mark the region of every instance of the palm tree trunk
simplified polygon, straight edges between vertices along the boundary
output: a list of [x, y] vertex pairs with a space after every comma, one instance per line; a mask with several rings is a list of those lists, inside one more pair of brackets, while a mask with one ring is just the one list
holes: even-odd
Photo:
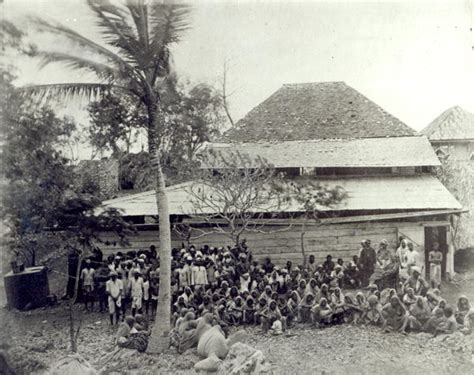
[[159, 247], [160, 269], [159, 276], [160, 280], [159, 287], [158, 305], [156, 314], [155, 323], [150, 337], [147, 349], [147, 353], [161, 353], [169, 347], [171, 291], [171, 232], [169, 212], [165, 181], [165, 177], [161, 167], [159, 151], [157, 145], [157, 136], [158, 108], [154, 106], [149, 110], [150, 124], [148, 131], [148, 137], [149, 155], [154, 176], [154, 180], [156, 192], [156, 198], [159, 221]]

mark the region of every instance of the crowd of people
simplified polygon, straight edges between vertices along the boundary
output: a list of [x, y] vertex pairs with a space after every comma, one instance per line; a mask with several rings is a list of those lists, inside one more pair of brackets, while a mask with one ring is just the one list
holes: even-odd
[[[172, 250], [172, 323], [175, 340], [181, 348], [191, 341], [200, 318], [220, 325], [226, 331], [230, 326], [257, 325], [265, 332], [280, 333], [298, 323], [320, 328], [330, 325], [347, 323], [380, 326], [383, 330], [405, 333], [412, 331], [445, 334], [460, 330], [470, 332], [474, 319], [474, 311], [466, 297], [460, 296], [456, 306], [450, 306], [441, 295], [441, 266], [443, 255], [436, 243], [429, 254], [430, 280], [426, 281], [423, 274], [421, 258], [411, 242], [401, 238], [396, 251], [391, 250], [387, 241], [383, 239], [375, 251], [370, 240], [362, 241], [359, 253], [348, 262], [340, 258], [335, 260], [329, 254], [322, 263], [317, 263], [314, 255], [310, 255], [306, 264], [295, 266], [290, 260], [282, 267], [276, 266], [268, 257], [262, 262], [255, 260], [245, 241], [238, 247], [190, 247]], [[84, 300], [87, 309], [93, 309], [96, 300], [101, 311], [108, 308], [111, 324], [115, 325], [122, 321], [116, 343], [127, 345], [129, 336], [134, 333], [149, 333], [148, 318], [155, 317], [159, 290], [159, 261], [155, 247], [151, 246], [149, 250], [109, 255], [104, 263], [99, 250], [85, 262], [81, 275]]]

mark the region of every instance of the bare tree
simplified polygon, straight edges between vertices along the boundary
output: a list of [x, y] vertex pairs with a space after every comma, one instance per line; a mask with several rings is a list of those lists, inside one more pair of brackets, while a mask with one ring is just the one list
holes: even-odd
[[221, 84], [222, 96], [222, 104], [227, 117], [232, 127], [234, 127], [235, 124], [233, 119], [230, 113], [228, 101], [229, 96], [230, 96], [235, 92], [228, 93], [227, 80], [227, 76], [229, 69], [228, 65], [228, 61], [226, 60], [223, 65], [222, 86]]
[[329, 187], [324, 185], [317, 181], [307, 179], [301, 179], [290, 185], [292, 190], [291, 197], [299, 203], [302, 208], [301, 221], [300, 244], [303, 260], [303, 267], [306, 267], [307, 257], [304, 243], [304, 239], [306, 232], [306, 228], [308, 224], [323, 225], [321, 219], [329, 215], [327, 208], [333, 207], [347, 198], [347, 194], [344, 189], [340, 186]]
[[265, 227], [275, 218], [281, 216], [285, 206], [290, 200], [287, 194], [289, 190], [285, 185], [287, 184], [271, 165], [262, 158], [252, 158], [235, 151], [221, 152], [209, 148], [203, 158], [203, 168], [194, 172], [194, 183], [188, 189], [194, 211], [189, 213], [192, 218], [206, 223], [211, 227], [210, 232], [221, 233], [232, 239], [236, 246], [240, 246], [241, 235], [245, 232], [258, 232], [265, 233], [288, 230], [289, 226], [276, 230], [269, 230]]

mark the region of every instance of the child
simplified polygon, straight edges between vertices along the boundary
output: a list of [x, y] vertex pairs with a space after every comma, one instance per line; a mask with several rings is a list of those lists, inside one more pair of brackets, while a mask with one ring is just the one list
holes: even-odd
[[150, 287], [151, 300], [152, 320], [155, 317], [158, 303], [159, 286], [157, 278], [153, 278]]

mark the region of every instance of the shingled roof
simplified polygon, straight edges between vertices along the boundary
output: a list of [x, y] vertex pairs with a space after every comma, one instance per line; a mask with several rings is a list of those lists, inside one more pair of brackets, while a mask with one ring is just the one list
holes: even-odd
[[[329, 188], [341, 186], [349, 196], [336, 207], [319, 207], [322, 211], [353, 210], [357, 211], [364, 210], [433, 210], [450, 209], [461, 210], [462, 206], [449, 192], [436, 177], [428, 175], [420, 175], [416, 176], [374, 177], [331, 179], [319, 179], [318, 181]], [[114, 208], [120, 210], [124, 216], [150, 216], [157, 215], [156, 195], [154, 190], [104, 201], [98, 211], [108, 208]], [[192, 203], [194, 198], [190, 193], [190, 189], [202, 189], [212, 195], [212, 190], [209, 186], [193, 181], [181, 184], [167, 187], [169, 206], [169, 214], [174, 215], [187, 215], [196, 213]], [[301, 205], [294, 200], [282, 204], [281, 212], [297, 212], [302, 211]], [[209, 208], [204, 214], [216, 213], [214, 209]], [[257, 207], [252, 207], [253, 210], [258, 211]]]
[[426, 127], [420, 133], [427, 136], [431, 141], [442, 140], [455, 140], [474, 139], [474, 114], [469, 112], [458, 106], [454, 106], [445, 111], [434, 120]]
[[[252, 161], [258, 155], [276, 168], [307, 167], [399, 167], [436, 166], [440, 165], [439, 160], [425, 135], [404, 137], [317, 140], [246, 143], [217, 143], [211, 144], [207, 147], [224, 155], [234, 152], [250, 156]], [[208, 168], [221, 168], [226, 166], [221, 165], [220, 158], [212, 158], [210, 153], [203, 167]]]
[[235, 127], [228, 130], [222, 137], [221, 142], [245, 142], [297, 140], [381, 137], [408, 136], [414, 135], [415, 131], [354, 89], [343, 82], [322, 82], [318, 83], [285, 84], [267, 99], [249, 112], [245, 117], [237, 122]]

